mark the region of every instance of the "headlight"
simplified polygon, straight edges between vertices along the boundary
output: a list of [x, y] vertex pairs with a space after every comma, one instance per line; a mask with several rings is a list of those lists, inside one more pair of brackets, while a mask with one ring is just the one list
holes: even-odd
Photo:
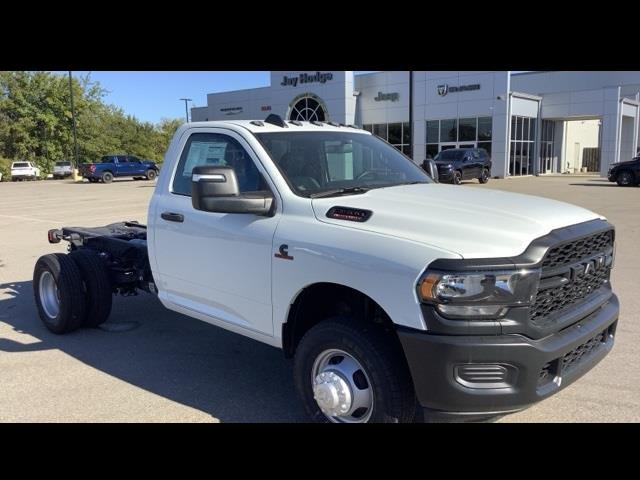
[[523, 270], [512, 271], [460, 272], [447, 272], [427, 271], [418, 283], [418, 296], [424, 302], [434, 304], [440, 313], [447, 317], [454, 318], [466, 318], [493, 319], [503, 317], [510, 307], [527, 305], [534, 302], [540, 276], [540, 270]]

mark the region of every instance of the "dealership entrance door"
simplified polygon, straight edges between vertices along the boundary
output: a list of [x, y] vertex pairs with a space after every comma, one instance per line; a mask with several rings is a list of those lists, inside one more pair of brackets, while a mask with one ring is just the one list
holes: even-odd
[[582, 119], [573, 119], [564, 121], [564, 129], [562, 141], [562, 149], [560, 157], [560, 167], [559, 172], [568, 174], [587, 173], [596, 173], [600, 171], [600, 134], [601, 120], [598, 118], [586, 118]]

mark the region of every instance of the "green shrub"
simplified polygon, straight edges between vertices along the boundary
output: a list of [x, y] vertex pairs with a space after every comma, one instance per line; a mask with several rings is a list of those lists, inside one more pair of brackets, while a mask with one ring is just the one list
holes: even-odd
[[2, 158], [0, 158], [0, 173], [2, 173], [2, 177], [1, 181], [10, 181], [10, 168], [12, 161], [8, 159]]

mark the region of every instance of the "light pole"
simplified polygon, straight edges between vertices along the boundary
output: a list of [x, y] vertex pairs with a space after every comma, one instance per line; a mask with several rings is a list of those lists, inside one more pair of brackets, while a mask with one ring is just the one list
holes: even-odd
[[185, 112], [186, 120], [187, 124], [189, 122], [188, 107], [188, 102], [192, 101], [192, 99], [188, 98], [181, 98], [180, 100], [185, 102]]
[[79, 169], [78, 156], [77, 136], [76, 131], [76, 124], [74, 104], [73, 96], [72, 79], [72, 74], [69, 70], [69, 78], [70, 98], [72, 118], [73, 132], [74, 145], [75, 159], [75, 170]]

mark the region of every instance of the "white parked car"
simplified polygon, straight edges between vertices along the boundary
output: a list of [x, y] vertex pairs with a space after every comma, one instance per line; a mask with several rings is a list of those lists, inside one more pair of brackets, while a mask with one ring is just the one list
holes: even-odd
[[59, 161], [55, 163], [53, 171], [53, 179], [65, 178], [71, 176], [73, 173], [72, 169], [72, 165], [70, 161]]
[[294, 362], [295, 384], [309, 415], [315, 420], [352, 423], [413, 421], [419, 404], [429, 416], [475, 418], [514, 412], [546, 398], [580, 378], [612, 349], [620, 306], [609, 281], [613, 265], [614, 227], [598, 214], [573, 205], [527, 195], [438, 184], [395, 148], [362, 129], [330, 123], [287, 121], [271, 114], [265, 121], [189, 122], [178, 129], [170, 145], [148, 211], [149, 226], [127, 222], [96, 228], [66, 227], [48, 232], [49, 242], [70, 241], [70, 254], [45, 254], [35, 264], [33, 284], [39, 316], [50, 331], [63, 334], [83, 326], [95, 327], [109, 317], [113, 291], [127, 296], [141, 289], [157, 295], [165, 307], [279, 348]]
[[26, 180], [35, 180], [39, 179], [40, 175], [40, 169], [31, 162], [27, 161], [22, 161], [18, 162], [13, 162], [11, 166], [11, 181]]

